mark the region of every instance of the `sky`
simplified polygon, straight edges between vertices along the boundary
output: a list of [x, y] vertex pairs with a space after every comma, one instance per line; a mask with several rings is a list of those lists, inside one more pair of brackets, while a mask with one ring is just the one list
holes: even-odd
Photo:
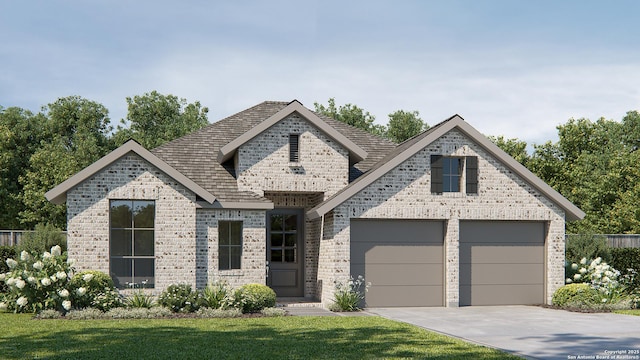
[[35, 112], [59, 98], [76, 94], [107, 106], [114, 125], [127, 116], [126, 98], [156, 90], [208, 106], [211, 123], [266, 100], [289, 101], [296, 99], [312, 110], [315, 102], [326, 104], [333, 97], [338, 105], [352, 103], [375, 115], [377, 123], [386, 124], [389, 114], [397, 110], [416, 111], [431, 126], [457, 113], [485, 135], [500, 135], [538, 144], [557, 139], [556, 127], [571, 118], [608, 119], [621, 120], [627, 111], [640, 109], [640, 29], [637, 24], [640, 1], [548, 0], [336, 1], [271, 0], [265, 1], [68, 0], [18, 1], [0, 0], [0, 107], [18, 106]]

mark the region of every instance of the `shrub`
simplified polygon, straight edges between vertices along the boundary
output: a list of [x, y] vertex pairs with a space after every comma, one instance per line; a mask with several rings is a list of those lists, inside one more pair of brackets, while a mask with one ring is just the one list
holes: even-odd
[[66, 237], [60, 229], [51, 224], [47, 223], [48, 224], [37, 224], [34, 231], [25, 233], [20, 240], [19, 244], [17, 246], [17, 252], [26, 251], [32, 254], [41, 254], [56, 245], [60, 246], [62, 252], [66, 252], [67, 248], [67, 244]]
[[614, 268], [619, 269], [623, 275], [628, 276], [630, 281], [626, 284], [631, 292], [636, 292], [640, 291], [640, 276], [635, 275], [640, 273], [640, 248], [612, 248], [611, 253], [612, 257], [611, 264]]
[[65, 318], [75, 320], [76, 320], [99, 319], [103, 317], [104, 313], [98, 309], [94, 308], [87, 308], [79, 310], [73, 310], [69, 312], [65, 315]]
[[9, 268], [8, 272], [0, 274], [0, 280], [8, 286], [8, 292], [2, 295], [0, 302], [0, 309], [6, 309], [16, 312], [37, 312], [47, 309], [56, 309], [62, 311], [69, 311], [72, 306], [72, 290], [69, 283], [73, 268], [61, 253], [60, 246], [53, 246], [50, 253], [46, 252], [39, 256], [31, 255], [26, 251], [22, 251], [18, 259], [7, 259], [6, 263]]
[[258, 284], [246, 284], [239, 289], [244, 299], [244, 304], [241, 310], [246, 313], [257, 312], [268, 307], [274, 307], [276, 302], [276, 295], [274, 291], [266, 285]]
[[204, 318], [234, 318], [241, 317], [242, 313], [240, 309], [233, 308], [229, 309], [211, 308], [201, 308], [196, 311], [196, 316]]
[[287, 315], [287, 311], [281, 308], [269, 307], [261, 310], [260, 313], [268, 317], [278, 317], [285, 316]]
[[[16, 258], [16, 251], [15, 247], [11, 246], [0, 246], [0, 274], [6, 273], [10, 270], [6, 262], [7, 259], [12, 259]], [[0, 293], [4, 293], [8, 291], [8, 288], [4, 282], [0, 280]]]
[[50, 309], [46, 310], [44, 310], [40, 312], [36, 315], [36, 318], [41, 319], [56, 319], [61, 317], [62, 313], [56, 310]]
[[355, 280], [351, 277], [349, 281], [346, 283], [337, 282], [335, 286], [334, 299], [334, 303], [329, 306], [331, 311], [356, 311], [361, 309], [361, 305], [365, 297], [365, 293], [371, 284], [369, 283], [365, 283], [363, 275], [359, 275]]
[[553, 295], [551, 304], [562, 307], [580, 307], [580, 305], [597, 305], [600, 301], [600, 294], [588, 284], [584, 283], [577, 283], [565, 285], [557, 290]]
[[75, 308], [95, 307], [103, 311], [106, 311], [114, 307], [122, 306], [122, 300], [114, 285], [113, 281], [109, 275], [103, 272], [95, 270], [87, 270], [75, 274], [71, 280], [71, 287], [74, 291], [75, 304]]
[[221, 309], [230, 307], [230, 302], [228, 298], [233, 291], [226, 282], [220, 281], [208, 285], [201, 291], [200, 301], [199, 306], [214, 309]]
[[605, 262], [609, 263], [611, 259], [610, 249], [608, 245], [606, 237], [602, 235], [583, 234], [569, 235], [566, 244], [566, 248], [565, 259], [568, 264], [574, 263], [578, 263], [582, 258], [591, 259], [601, 258]]
[[187, 284], [179, 284], [177, 285], [171, 285], [163, 291], [158, 300], [159, 304], [168, 308], [173, 312], [194, 312], [198, 307], [198, 294], [192, 290], [191, 286]]
[[128, 308], [146, 308], [148, 309], [154, 306], [155, 301], [153, 296], [145, 293], [141, 291], [136, 291], [130, 296], [126, 299], [125, 303]]

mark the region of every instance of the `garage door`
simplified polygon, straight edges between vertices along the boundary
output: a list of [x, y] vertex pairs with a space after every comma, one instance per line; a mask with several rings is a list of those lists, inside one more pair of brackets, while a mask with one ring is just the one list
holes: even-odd
[[365, 295], [366, 306], [374, 307], [421, 306], [443, 306], [444, 299], [443, 282], [443, 223], [435, 221], [397, 220], [351, 220], [351, 276], [365, 275], [365, 281], [373, 283]]
[[494, 305], [539, 304], [543, 303], [544, 289], [544, 249], [545, 227], [543, 222], [493, 221], [460, 221], [460, 305]]

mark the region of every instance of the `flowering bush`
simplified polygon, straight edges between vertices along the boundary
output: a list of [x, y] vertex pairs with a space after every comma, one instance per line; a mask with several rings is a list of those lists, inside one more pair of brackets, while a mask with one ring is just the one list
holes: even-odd
[[69, 282], [73, 268], [71, 262], [66, 260], [62, 253], [60, 246], [51, 247], [51, 252], [45, 252], [39, 257], [22, 250], [18, 259], [7, 259], [6, 263], [9, 268], [8, 272], [0, 274], [0, 281], [4, 282], [8, 288], [8, 292], [0, 296], [0, 310], [10, 310], [16, 312], [36, 312], [46, 309], [55, 309], [68, 312], [72, 306], [72, 289]]
[[361, 309], [361, 304], [365, 297], [365, 293], [371, 285], [371, 283], [365, 283], [363, 275], [359, 275], [355, 281], [352, 276], [347, 283], [336, 282], [334, 296], [334, 303], [329, 307], [333, 311], [356, 311]]
[[119, 307], [123, 306], [122, 298], [114, 286], [113, 281], [109, 275], [100, 271], [94, 270], [88, 270], [77, 273], [71, 278], [71, 288], [74, 289], [74, 300], [75, 298], [74, 308], [80, 308], [91, 307], [106, 311], [115, 307]]
[[619, 271], [602, 261], [600, 257], [590, 261], [583, 257], [578, 263], [573, 263], [566, 267], [568, 276], [565, 280], [567, 284], [576, 283], [583, 283], [587, 284], [599, 294], [598, 304], [610, 304], [612, 305], [624, 302], [628, 302], [627, 289], [624, 282], [625, 277], [621, 277]]
[[171, 285], [162, 292], [158, 300], [158, 304], [168, 308], [174, 312], [185, 312], [187, 313], [196, 311], [198, 308], [198, 293], [193, 291], [190, 285], [186, 284], [180, 284], [178, 285]]

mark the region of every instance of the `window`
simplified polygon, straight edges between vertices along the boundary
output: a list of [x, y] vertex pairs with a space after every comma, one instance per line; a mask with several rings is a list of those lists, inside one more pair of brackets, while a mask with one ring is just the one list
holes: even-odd
[[299, 160], [299, 134], [290, 134], [289, 137], [289, 154], [290, 162], [298, 162]]
[[478, 164], [477, 157], [472, 156], [466, 157], [451, 157], [436, 155], [431, 155], [431, 192], [439, 194], [446, 192], [461, 192], [462, 181], [464, 176], [465, 189], [467, 194], [477, 194], [478, 190]]
[[219, 244], [218, 248], [219, 260], [219, 270], [241, 269], [242, 243], [242, 221], [218, 221], [218, 236]]
[[155, 201], [125, 200], [111, 200], [110, 205], [110, 272], [116, 286], [121, 289], [139, 287], [154, 288], [155, 280], [154, 234], [155, 216]]

